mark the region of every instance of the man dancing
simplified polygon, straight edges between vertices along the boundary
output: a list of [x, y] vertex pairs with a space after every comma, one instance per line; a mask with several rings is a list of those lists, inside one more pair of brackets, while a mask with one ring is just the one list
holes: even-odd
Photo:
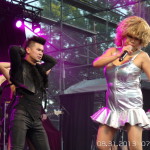
[[[12, 46], [9, 51], [11, 64], [10, 80], [16, 87], [16, 92], [10, 119], [10, 132], [11, 150], [23, 150], [25, 142], [26, 137], [27, 133], [30, 139], [36, 150], [50, 150], [47, 137], [40, 118], [41, 114], [42, 102], [47, 84], [48, 80], [46, 72], [50, 70], [56, 63], [56, 60], [50, 56], [43, 54], [44, 50], [44, 45], [46, 40], [41, 37], [34, 36], [27, 40], [24, 44], [24, 49], [20, 47], [16, 46]], [[44, 63], [40, 64], [38, 63], [44, 60]]]

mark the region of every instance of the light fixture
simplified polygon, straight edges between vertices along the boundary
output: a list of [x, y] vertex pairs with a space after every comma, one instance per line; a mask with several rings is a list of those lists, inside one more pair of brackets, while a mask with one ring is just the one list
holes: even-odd
[[23, 25], [23, 21], [21, 20], [17, 20], [16, 22], [16, 26], [17, 28], [21, 28]]
[[41, 27], [39, 23], [32, 23], [32, 29], [34, 33], [39, 33], [41, 29]]

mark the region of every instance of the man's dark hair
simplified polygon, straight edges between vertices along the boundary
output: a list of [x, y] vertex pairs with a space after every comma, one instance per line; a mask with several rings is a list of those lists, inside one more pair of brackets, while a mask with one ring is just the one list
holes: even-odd
[[38, 43], [43, 45], [47, 42], [46, 41], [44, 38], [37, 36], [32, 36], [34, 37], [29, 38], [24, 42], [23, 47], [25, 50], [29, 45], [30, 47], [30, 44], [34, 43]]

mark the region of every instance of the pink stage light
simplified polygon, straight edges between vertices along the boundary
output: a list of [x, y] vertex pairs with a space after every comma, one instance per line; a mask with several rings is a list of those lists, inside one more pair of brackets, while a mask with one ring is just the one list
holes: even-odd
[[17, 28], [21, 28], [21, 27], [23, 24], [24, 23], [20, 20], [19, 20], [17, 21], [16, 22], [16, 26]]

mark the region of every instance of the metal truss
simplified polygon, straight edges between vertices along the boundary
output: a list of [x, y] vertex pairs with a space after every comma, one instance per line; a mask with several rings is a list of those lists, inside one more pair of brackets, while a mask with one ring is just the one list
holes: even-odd
[[[16, 12], [17, 16], [15, 17], [19, 17], [27, 21], [29, 19], [33, 21], [34, 22], [40, 22], [41, 20], [41, 13], [43, 9], [40, 8], [33, 5], [33, 3], [38, 1], [39, 0], [0, 0], [0, 1], [4, 1], [2, 2], [4, 3], [6, 3], [12, 6], [18, 7], [23, 10], [22, 11], [23, 13], [21, 15], [19, 14], [17, 9], [12, 9], [14, 10], [8, 9], [7, 14], [8, 12], [8, 14], [12, 12], [10, 11], [12, 11]], [[4, 7], [0, 9], [4, 9], [3, 8], [5, 9], [6, 8]], [[3, 3], [1, 2], [0, 3]]]

